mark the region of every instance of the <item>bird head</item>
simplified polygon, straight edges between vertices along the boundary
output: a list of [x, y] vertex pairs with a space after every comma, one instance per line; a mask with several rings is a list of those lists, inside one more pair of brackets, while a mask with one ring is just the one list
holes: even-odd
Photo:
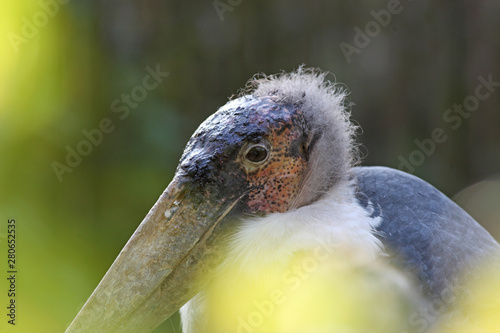
[[69, 328], [67, 332], [149, 332], [166, 319], [197, 293], [223, 259], [224, 245], [238, 221], [247, 217], [282, 213], [302, 207], [316, 201], [335, 184], [347, 178], [349, 169], [353, 161], [353, 127], [344, 106], [344, 93], [332, 84], [325, 81], [325, 74], [301, 68], [293, 73], [251, 79], [248, 90], [238, 98], [230, 101], [200, 125], [189, 141], [181, 158], [173, 180], [133, 235]]
[[239, 211], [248, 214], [265, 214], [285, 211], [296, 206], [299, 192], [307, 171], [308, 154], [315, 144], [314, 139], [310, 137], [303, 113], [299, 105], [287, 104], [277, 104], [267, 98], [257, 98], [247, 96], [230, 102], [204, 122], [194, 134], [188, 144], [179, 164], [176, 177], [192, 192], [207, 194], [203, 200], [220, 201], [239, 199]]

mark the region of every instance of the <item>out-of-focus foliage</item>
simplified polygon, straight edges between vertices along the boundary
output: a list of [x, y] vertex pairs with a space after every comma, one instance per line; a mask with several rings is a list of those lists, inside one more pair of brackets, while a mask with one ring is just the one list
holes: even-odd
[[278, 333], [325, 332], [357, 332], [390, 333], [413, 332], [409, 317], [418, 310], [421, 303], [411, 284], [403, 275], [382, 261], [374, 260], [372, 256], [361, 251], [354, 254], [339, 246], [330, 248], [319, 245], [313, 251], [300, 253], [289, 259], [287, 264], [277, 263], [265, 268], [265, 274], [253, 276], [237, 265], [226, 264], [218, 273], [218, 279], [210, 284], [203, 296], [207, 310], [206, 327], [203, 331], [208, 333], [225, 332], [269, 332]]
[[452, 320], [442, 320], [442, 322], [436, 324], [431, 333], [487, 333], [500, 331], [500, 319], [498, 314], [500, 313], [500, 282], [498, 265], [490, 265], [483, 267], [469, 283], [466, 295], [449, 310]]
[[[484, 0], [444, 1], [400, 1], [401, 12], [391, 15], [390, 20], [347, 60], [339, 44], [355, 45], [357, 27], [363, 31], [391, 1], [243, 1], [220, 14], [212, 2], [162, 1], [97, 1], [29, 0], [1, 2], [0, 12], [0, 273], [6, 273], [6, 220], [14, 217], [17, 222], [18, 295], [16, 327], [9, 326], [2, 311], [0, 332], [61, 332], [67, 326], [171, 178], [185, 143], [199, 123], [218, 108], [256, 72], [272, 73], [295, 68], [302, 63], [331, 71], [350, 91], [353, 115], [364, 131], [360, 137], [365, 164], [400, 166], [400, 156], [408, 160], [413, 151], [420, 150], [425, 159], [412, 171], [450, 195], [500, 172], [500, 87], [496, 87], [454, 130], [443, 118], [446, 111], [474, 94], [482, 76], [500, 82], [500, 19], [500, 2]], [[423, 150], [414, 142], [431, 138], [435, 128], [442, 128], [448, 139]], [[499, 237], [498, 216], [483, 220], [479, 212], [477, 218]], [[7, 282], [3, 274], [0, 280], [0, 307], [5, 309]], [[179, 332], [176, 318], [164, 324], [158, 331]], [[465, 205], [474, 215], [474, 205], [484, 205], [471, 195]], [[72, 150], [83, 152], [87, 156], [67, 157]], [[102, 120], [108, 119], [106, 133], [102, 131]], [[493, 201], [480, 211], [492, 209]]]

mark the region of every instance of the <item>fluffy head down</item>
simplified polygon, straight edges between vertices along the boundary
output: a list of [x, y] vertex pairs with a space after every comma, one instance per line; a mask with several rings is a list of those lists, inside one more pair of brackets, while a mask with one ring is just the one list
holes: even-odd
[[310, 155], [310, 164], [308, 173], [304, 181], [300, 196], [304, 203], [312, 202], [328, 190], [335, 184], [348, 178], [350, 169], [357, 160], [357, 153], [354, 134], [357, 128], [349, 121], [350, 113], [347, 109], [345, 99], [347, 95], [346, 91], [326, 79], [328, 73], [313, 69], [306, 69], [301, 66], [298, 70], [290, 73], [282, 73], [278, 75], [257, 75], [247, 83], [247, 87], [240, 95], [251, 95], [256, 98], [268, 98], [279, 104], [290, 104], [299, 106], [304, 113], [311, 139], [316, 141], [313, 150]]

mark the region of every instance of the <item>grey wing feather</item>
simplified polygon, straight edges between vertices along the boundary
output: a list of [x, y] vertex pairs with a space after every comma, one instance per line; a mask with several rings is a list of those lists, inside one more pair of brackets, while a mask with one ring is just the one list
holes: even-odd
[[357, 198], [360, 204], [370, 211], [373, 217], [381, 216], [381, 222], [376, 228], [375, 232], [386, 248], [394, 255], [393, 259], [416, 276], [424, 295], [433, 298], [438, 298], [445, 288], [453, 288], [461, 276], [473, 273], [474, 265], [489, 256], [499, 253], [500, 246], [491, 235], [468, 214], [450, 199], [428, 183], [412, 175], [394, 169], [383, 167], [358, 167], [352, 169], [357, 182]]

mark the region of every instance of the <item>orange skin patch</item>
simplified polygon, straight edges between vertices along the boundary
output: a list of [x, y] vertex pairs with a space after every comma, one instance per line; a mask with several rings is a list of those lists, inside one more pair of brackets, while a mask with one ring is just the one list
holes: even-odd
[[249, 199], [247, 204], [251, 211], [264, 211], [268, 213], [277, 212], [284, 212], [291, 208], [293, 204], [290, 199], [295, 198], [298, 193], [303, 178], [305, 173], [307, 161], [303, 153], [299, 150], [302, 133], [297, 132], [295, 121], [297, 117], [303, 117], [298, 110], [289, 110], [294, 113], [287, 114], [280, 123], [281, 126], [272, 128], [270, 133], [267, 138], [271, 146], [271, 151], [268, 160], [265, 165], [247, 174], [247, 179], [252, 189], [248, 196]]

